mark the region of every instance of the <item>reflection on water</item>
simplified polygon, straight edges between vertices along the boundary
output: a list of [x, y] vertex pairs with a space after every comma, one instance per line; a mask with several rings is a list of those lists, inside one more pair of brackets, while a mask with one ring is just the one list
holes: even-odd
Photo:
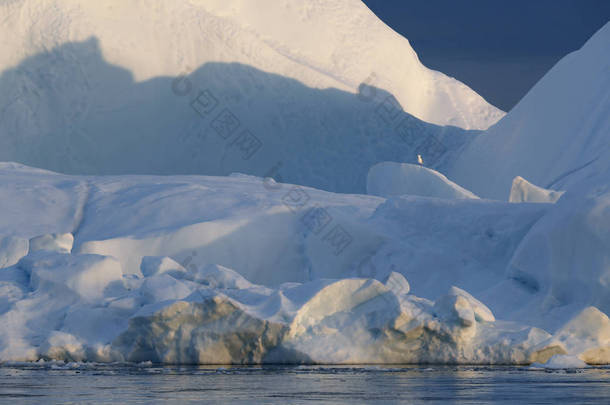
[[0, 401], [18, 403], [149, 403], [153, 401], [229, 403], [334, 403], [415, 403], [430, 402], [464, 404], [499, 403], [527, 403], [554, 404], [567, 402], [605, 404], [610, 403], [610, 368], [593, 368], [569, 371], [563, 370], [545, 371], [522, 367], [418, 366], [394, 368], [372, 366], [350, 367], [311, 366], [235, 367], [193, 367], [140, 365], [50, 364], [6, 364], [0, 367]]

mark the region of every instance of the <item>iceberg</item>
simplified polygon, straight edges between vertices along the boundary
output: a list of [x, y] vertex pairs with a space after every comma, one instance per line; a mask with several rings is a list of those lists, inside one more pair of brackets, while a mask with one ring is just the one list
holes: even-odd
[[[0, 362], [47, 360], [192, 364], [332, 363], [336, 364], [381, 363], [558, 364], [557, 355], [572, 356], [587, 364], [606, 364], [609, 360], [607, 288], [585, 272], [577, 283], [566, 280], [554, 266], [547, 268], [532, 260], [526, 249], [541, 252], [538, 233], [562, 235], [561, 227], [550, 233], [546, 227], [560, 225], [573, 206], [590, 215], [601, 215], [599, 190], [585, 198], [568, 193], [555, 204], [518, 204], [476, 199], [452, 199], [406, 196], [385, 199], [374, 196], [338, 194], [276, 182], [271, 190], [265, 179], [252, 176], [211, 177], [201, 176], [70, 176], [5, 163], [0, 166], [0, 208], [9, 208], [17, 202], [39, 208], [1, 219], [14, 227], [0, 247], [0, 257], [7, 257], [0, 272]], [[602, 271], [602, 252], [584, 237], [600, 235], [590, 224], [601, 225], [599, 219], [572, 230], [586, 249], [565, 262], [593, 255], [590, 270]], [[67, 190], [70, 197], [59, 199], [53, 205], [39, 205], [49, 195], [60, 195]], [[586, 289], [589, 293], [565, 294], [566, 281], [577, 291]]]
[[547, 368], [575, 368], [610, 363], [610, 185], [607, 24], [576, 52], [562, 59], [507, 116], [460, 82], [423, 66], [408, 41], [389, 29], [359, 1], [179, 0], [170, 3], [60, 0], [20, 1], [2, 2], [0, 104], [0, 361], [72, 361], [186, 364], [406, 364], [527, 364]]

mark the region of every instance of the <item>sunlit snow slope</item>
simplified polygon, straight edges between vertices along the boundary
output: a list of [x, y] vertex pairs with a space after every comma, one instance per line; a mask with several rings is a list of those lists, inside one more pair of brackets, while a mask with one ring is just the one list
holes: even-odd
[[610, 22], [601, 29], [579, 50], [563, 58], [524, 98], [506, 117], [479, 137], [466, 148], [449, 174], [451, 179], [482, 197], [507, 199], [512, 181], [516, 176], [521, 176], [541, 187], [558, 190], [564, 190], [574, 186], [588, 178], [610, 171]]
[[420, 153], [431, 167], [437, 167], [450, 159], [453, 151], [465, 142], [465, 129], [485, 129], [504, 115], [463, 84], [423, 66], [406, 40], [388, 28], [358, 0], [324, 2], [278, 1], [125, 1], [26, 0], [0, 3], [0, 142], [0, 159], [72, 174], [196, 174], [226, 175], [236, 171], [260, 176], [270, 174], [287, 181], [335, 191], [364, 192], [367, 169], [381, 161], [413, 162]]
[[298, 80], [308, 86], [319, 88], [331, 87], [354, 92], [362, 81], [393, 93], [407, 112], [424, 121], [440, 125], [453, 125], [468, 129], [484, 129], [498, 120], [503, 114], [462, 83], [424, 67], [407, 41], [388, 27], [358, 0], [319, 1], [277, 0], [252, 1], [246, 0], [180, 0], [169, 2], [138, 0], [127, 2], [115, 0], [88, 2], [74, 0], [6, 1], [1, 8], [4, 19], [0, 33], [2, 48], [0, 67], [5, 68], [18, 65], [23, 59], [68, 42], [80, 42], [92, 37], [98, 38], [105, 61], [129, 70], [137, 81], [165, 75], [178, 75], [209, 62], [242, 63], [267, 72]]

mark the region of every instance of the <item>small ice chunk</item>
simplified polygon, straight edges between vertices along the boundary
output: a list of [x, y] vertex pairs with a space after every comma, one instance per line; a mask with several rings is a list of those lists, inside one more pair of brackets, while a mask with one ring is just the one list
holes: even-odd
[[589, 364], [606, 364], [610, 363], [610, 320], [607, 315], [595, 307], [591, 306], [584, 309], [553, 335], [553, 339], [561, 343], [566, 349], [569, 355], [577, 355], [582, 360]]
[[530, 367], [536, 368], [559, 369], [586, 368], [587, 364], [576, 356], [564, 355], [560, 354], [556, 354], [550, 358], [547, 362], [543, 364], [539, 363], [533, 363]]
[[186, 269], [181, 265], [169, 257], [159, 256], [143, 256], [140, 268], [142, 273], [145, 277], [149, 277], [160, 274], [168, 274], [175, 278], [183, 278], [187, 273]]
[[30, 239], [29, 244], [29, 253], [31, 253], [43, 250], [61, 253], [70, 253], [73, 246], [74, 238], [71, 233], [59, 234], [55, 233], [53, 234], [44, 234]]
[[447, 294], [436, 301], [434, 309], [438, 316], [448, 321], [452, 320], [457, 322], [466, 327], [473, 325], [475, 321], [480, 322], [494, 322], [495, 318], [491, 310], [467, 292], [457, 287], [452, 286]]
[[0, 268], [3, 268], [11, 266], [15, 264], [28, 253], [29, 245], [29, 240], [12, 236], [0, 236]]
[[410, 290], [410, 286], [408, 282], [405, 277], [401, 274], [397, 272], [392, 272], [385, 278], [384, 283], [385, 287], [387, 288], [397, 295], [408, 294]]
[[84, 300], [96, 300], [104, 297], [104, 294], [111, 283], [116, 282], [121, 283], [123, 274], [120, 263], [113, 257], [90, 254], [80, 254], [76, 255], [62, 254], [55, 252], [39, 251], [28, 255], [19, 261], [18, 267], [30, 274], [30, 287], [34, 290], [41, 290], [53, 295], [60, 296], [69, 290], [79, 295]]
[[210, 264], [201, 269], [197, 269], [189, 274], [189, 279], [198, 283], [206, 285], [211, 288], [234, 289], [243, 289], [252, 287], [253, 285], [241, 275], [235, 271], [226, 267], [216, 264]]
[[514, 203], [528, 202], [545, 203], [555, 203], [564, 193], [564, 191], [556, 191], [542, 188], [531, 183], [519, 176], [516, 176], [513, 180], [510, 192], [509, 202]]
[[40, 348], [40, 352], [45, 356], [53, 360], [64, 361], [83, 361], [87, 359], [85, 349], [82, 342], [76, 337], [71, 334], [59, 331], [51, 331], [45, 343], [44, 341]]
[[145, 279], [140, 289], [140, 293], [146, 304], [152, 304], [165, 301], [180, 300], [190, 295], [194, 290], [184, 283], [166, 274], [160, 274]]
[[475, 316], [472, 308], [463, 296], [455, 295], [447, 295], [437, 302], [438, 305], [435, 304], [435, 310], [445, 321], [453, 321], [458, 323], [465, 327], [469, 327], [475, 324]]

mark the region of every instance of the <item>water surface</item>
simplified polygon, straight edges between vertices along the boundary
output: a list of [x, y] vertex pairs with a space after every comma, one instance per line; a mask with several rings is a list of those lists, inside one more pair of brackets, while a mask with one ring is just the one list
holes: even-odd
[[579, 370], [545, 370], [522, 367], [423, 366], [396, 367], [362, 366], [354, 367], [311, 366], [219, 367], [194, 367], [142, 365], [118, 365], [45, 363], [47, 364], [6, 364], [0, 367], [0, 402], [21, 403], [125, 403], [130, 404], [159, 402], [182, 403], [193, 402], [214, 403], [269, 404], [273, 403], [292, 404], [317, 403], [349, 404], [372, 403], [444, 403], [467, 404], [507, 403], [557, 404], [561, 403], [610, 404], [610, 368], [591, 368]]

